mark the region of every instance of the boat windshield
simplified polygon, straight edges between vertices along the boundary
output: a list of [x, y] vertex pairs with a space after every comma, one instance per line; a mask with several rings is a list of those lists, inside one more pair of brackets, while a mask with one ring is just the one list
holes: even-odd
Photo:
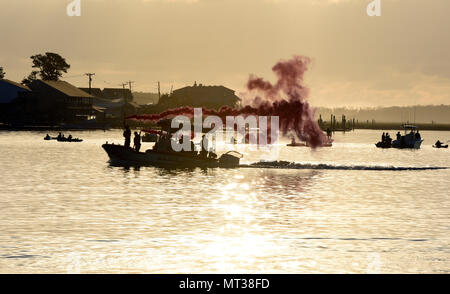
[[413, 125], [402, 125], [403, 130], [404, 128], [404, 130], [406, 134], [409, 130], [412, 133], [416, 133], [418, 131], [418, 127]]
[[403, 125], [402, 127], [406, 129], [418, 129], [418, 127], [413, 125]]

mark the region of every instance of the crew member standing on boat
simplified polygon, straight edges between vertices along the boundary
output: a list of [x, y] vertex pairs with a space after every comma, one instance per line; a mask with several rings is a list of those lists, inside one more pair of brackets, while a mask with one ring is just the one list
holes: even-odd
[[203, 157], [207, 157], [208, 153], [209, 149], [208, 151], [209, 143], [208, 139], [204, 134], [202, 137], [202, 149], [200, 153], [201, 156]]
[[131, 131], [128, 125], [125, 128], [125, 130], [123, 134], [123, 135], [125, 138], [125, 147], [128, 148], [130, 147], [131, 139]]
[[421, 136], [418, 130], [415, 135], [416, 140], [421, 140]]
[[134, 140], [134, 147], [137, 152], [139, 152], [141, 145], [141, 138], [140, 133], [139, 135], [136, 131], [134, 134], [135, 135]]
[[332, 134], [332, 132], [329, 127], [328, 129], [327, 127], [326, 131], [327, 137], [329, 142], [331, 140]]

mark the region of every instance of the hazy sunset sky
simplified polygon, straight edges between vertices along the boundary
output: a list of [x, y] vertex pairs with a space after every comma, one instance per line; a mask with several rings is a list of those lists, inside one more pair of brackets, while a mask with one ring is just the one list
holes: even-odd
[[82, 12], [81, 17], [69, 17], [66, 13], [67, 0], [0, 0], [0, 66], [4, 67], [8, 79], [20, 81], [31, 72], [31, 55], [49, 51], [61, 54], [71, 66], [65, 80], [78, 86], [88, 87], [88, 78], [81, 75], [87, 72], [96, 72], [93, 87], [119, 87], [122, 82], [130, 80], [136, 81], [134, 90], [156, 92], [157, 81], [161, 81], [162, 92], [197, 82], [207, 85], [222, 84], [239, 92], [243, 91], [250, 73], [274, 81], [271, 67], [281, 59], [287, 59], [294, 55], [305, 55], [314, 59], [305, 81], [311, 89], [311, 103], [316, 106], [347, 106], [352, 107], [424, 104], [450, 104], [450, 0], [382, 0], [382, 16], [368, 17], [365, 9], [370, 0], [90, 0], [81, 0]]

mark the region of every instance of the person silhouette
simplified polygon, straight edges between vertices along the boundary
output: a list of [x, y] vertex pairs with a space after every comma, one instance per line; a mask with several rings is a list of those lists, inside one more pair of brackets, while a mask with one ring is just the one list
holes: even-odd
[[137, 152], [139, 152], [141, 145], [141, 138], [140, 134], [139, 134], [136, 132], [134, 132], [135, 137], [134, 138], [134, 147]]
[[330, 140], [332, 136], [332, 132], [329, 127], [328, 129], [327, 127], [326, 132], [328, 140]]
[[131, 139], [131, 131], [128, 125], [125, 128], [125, 132], [124, 130], [123, 135], [125, 138], [125, 147], [128, 148], [130, 147]]
[[202, 137], [202, 143], [201, 141], [202, 148], [200, 152], [200, 155], [203, 157], [207, 157], [207, 155], [209, 151], [208, 148], [209, 150], [209, 143], [208, 139], [204, 134]]

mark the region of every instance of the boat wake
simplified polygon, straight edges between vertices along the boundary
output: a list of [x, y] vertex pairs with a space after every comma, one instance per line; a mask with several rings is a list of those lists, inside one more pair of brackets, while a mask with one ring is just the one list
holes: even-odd
[[256, 163], [248, 164], [241, 164], [240, 167], [245, 168], [266, 168], [289, 169], [303, 169], [326, 170], [359, 170], [382, 171], [412, 171], [435, 170], [439, 170], [448, 169], [448, 167], [407, 167], [385, 166], [354, 165], [343, 165], [321, 164], [299, 163], [284, 161], [261, 161]]

